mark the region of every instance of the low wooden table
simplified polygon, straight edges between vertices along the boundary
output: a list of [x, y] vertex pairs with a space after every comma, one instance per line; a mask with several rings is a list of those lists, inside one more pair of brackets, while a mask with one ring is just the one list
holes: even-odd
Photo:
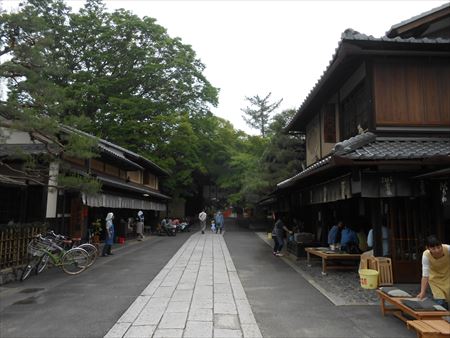
[[441, 319], [436, 320], [413, 320], [407, 321], [407, 327], [410, 329], [414, 329], [417, 333], [418, 338], [441, 338], [450, 337], [450, 323]]
[[[382, 311], [383, 316], [387, 313], [391, 313], [406, 323], [409, 320], [402, 314], [404, 313], [408, 315], [417, 320], [435, 320], [442, 319], [443, 316], [450, 316], [450, 311], [416, 311], [405, 305], [400, 301], [409, 298], [399, 297], [392, 297], [385, 293], [380, 290], [376, 290], [377, 293], [380, 299], [381, 313]], [[388, 307], [386, 306], [385, 302], [389, 303], [392, 306]]]
[[359, 261], [361, 254], [353, 254], [333, 252], [329, 249], [324, 249], [309, 247], [305, 249], [307, 256], [307, 262], [308, 266], [311, 266], [310, 256], [313, 255], [320, 257], [322, 260], [322, 274], [326, 275], [328, 269], [344, 270], [353, 269], [357, 269], [358, 267], [357, 265], [353, 266], [345, 265], [336, 265], [326, 264], [330, 261], [348, 261], [346, 260], [355, 261]]

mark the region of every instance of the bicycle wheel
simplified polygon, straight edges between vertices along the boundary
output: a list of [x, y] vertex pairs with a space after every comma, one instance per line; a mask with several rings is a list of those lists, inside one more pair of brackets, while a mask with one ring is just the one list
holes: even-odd
[[83, 249], [77, 248], [73, 248], [68, 251], [62, 256], [61, 261], [61, 265], [64, 272], [71, 275], [79, 273], [86, 269], [87, 266], [88, 256], [87, 252]]
[[38, 274], [42, 272], [46, 267], [48, 263], [50, 257], [47, 253], [40, 258], [39, 262], [36, 267], [36, 274]]
[[83, 249], [87, 252], [89, 260], [88, 258], [88, 260], [86, 268], [91, 266], [94, 262], [96, 259], [98, 255], [98, 251], [97, 249], [94, 245], [87, 243], [85, 243], [80, 245], [76, 248], [80, 248]]
[[30, 258], [22, 273], [20, 280], [22, 281], [29, 277], [30, 274], [32, 270], [36, 267], [39, 262], [41, 258], [42, 257], [36, 256], [34, 256]]

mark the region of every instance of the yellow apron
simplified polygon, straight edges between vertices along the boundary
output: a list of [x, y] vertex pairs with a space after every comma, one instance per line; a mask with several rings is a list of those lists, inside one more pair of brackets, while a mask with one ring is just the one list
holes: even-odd
[[424, 254], [428, 257], [430, 265], [429, 282], [433, 295], [434, 299], [445, 299], [450, 302], [450, 255], [448, 249], [448, 247], [444, 246], [444, 255], [437, 259], [432, 256], [429, 250], [425, 250]]

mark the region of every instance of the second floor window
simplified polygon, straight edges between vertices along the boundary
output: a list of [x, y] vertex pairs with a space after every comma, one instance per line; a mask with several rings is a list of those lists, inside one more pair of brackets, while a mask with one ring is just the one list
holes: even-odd
[[358, 125], [363, 129], [367, 129], [368, 125], [370, 106], [370, 100], [368, 87], [365, 81], [361, 81], [346, 98], [341, 101], [340, 118], [341, 141], [349, 138], [358, 134]]

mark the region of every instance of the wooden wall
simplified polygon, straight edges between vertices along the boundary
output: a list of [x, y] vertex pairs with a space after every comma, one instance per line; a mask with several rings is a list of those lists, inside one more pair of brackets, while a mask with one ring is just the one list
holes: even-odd
[[409, 59], [389, 59], [375, 62], [373, 75], [375, 104], [375, 116], [377, 125], [427, 126], [450, 126], [450, 62], [442, 59], [422, 59], [413, 58]]

